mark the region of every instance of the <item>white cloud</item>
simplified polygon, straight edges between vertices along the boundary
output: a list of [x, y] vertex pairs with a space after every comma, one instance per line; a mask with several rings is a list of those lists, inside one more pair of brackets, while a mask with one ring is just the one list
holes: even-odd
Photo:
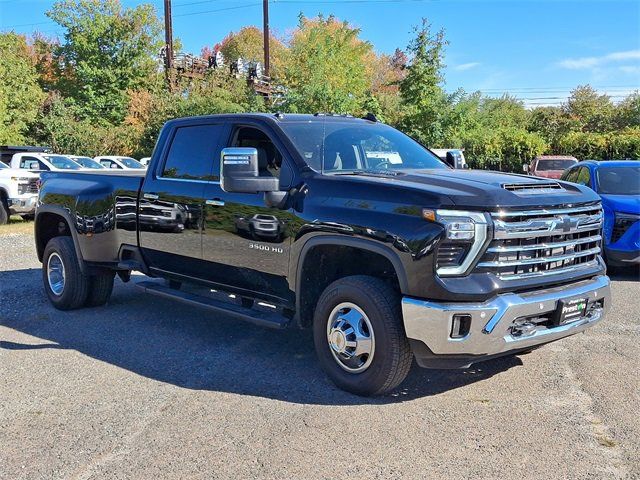
[[640, 74], [640, 65], [636, 66], [628, 65], [624, 65], [626, 66], [620, 66], [619, 69], [621, 72], [629, 74]]
[[453, 67], [454, 70], [459, 71], [465, 71], [479, 66], [482, 64], [479, 62], [470, 62], [468, 63], [460, 64]]
[[595, 57], [587, 57], [567, 59], [558, 62], [558, 66], [567, 69], [571, 69], [575, 70], [580, 69], [593, 69], [612, 62], [616, 62], [632, 60], [640, 60], [640, 50], [631, 50], [627, 51], [615, 52], [603, 56]]

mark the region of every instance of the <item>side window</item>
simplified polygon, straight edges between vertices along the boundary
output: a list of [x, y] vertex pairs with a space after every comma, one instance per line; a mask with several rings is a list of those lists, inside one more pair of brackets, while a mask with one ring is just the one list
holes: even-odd
[[224, 125], [208, 124], [206, 125], [187, 126], [177, 128], [170, 146], [162, 173], [162, 178], [168, 178], [211, 181], [219, 179], [220, 149], [220, 140], [224, 130]]
[[570, 182], [571, 175], [575, 170], [570, 168], [569, 170], [565, 170], [560, 176], [560, 180], [562, 180], [566, 182]]
[[583, 167], [579, 169], [579, 172], [575, 181], [577, 183], [581, 185], [588, 186], [590, 185], [590, 172], [588, 168], [584, 167]]
[[230, 147], [251, 147], [256, 148], [258, 152], [259, 174], [261, 176], [280, 177], [280, 173], [282, 166], [283, 156], [270, 138], [263, 132], [257, 128], [249, 127], [240, 127], [235, 130]]
[[25, 156], [21, 158], [19, 168], [23, 169], [36, 170], [48, 170], [48, 168], [41, 162], [36, 158], [29, 156]]
[[579, 168], [574, 168], [563, 174], [567, 176], [563, 179], [569, 182], [575, 183], [579, 172]]

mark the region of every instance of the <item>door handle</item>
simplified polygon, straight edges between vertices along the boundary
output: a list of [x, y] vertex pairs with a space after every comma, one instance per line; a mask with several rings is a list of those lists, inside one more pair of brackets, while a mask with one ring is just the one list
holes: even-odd
[[154, 193], [144, 193], [143, 196], [143, 198], [150, 200], [154, 200], [154, 201], [159, 199], [159, 195]]
[[204, 202], [208, 205], [215, 206], [224, 206], [225, 204], [226, 203], [222, 200], [217, 198], [215, 199], [209, 199]]

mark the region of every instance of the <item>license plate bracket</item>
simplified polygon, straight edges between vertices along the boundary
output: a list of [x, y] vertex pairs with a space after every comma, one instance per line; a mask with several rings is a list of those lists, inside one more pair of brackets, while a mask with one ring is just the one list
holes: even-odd
[[554, 324], [557, 326], [562, 325], [580, 320], [586, 316], [588, 309], [588, 298], [580, 297], [579, 298], [563, 299], [559, 300], [554, 317]]

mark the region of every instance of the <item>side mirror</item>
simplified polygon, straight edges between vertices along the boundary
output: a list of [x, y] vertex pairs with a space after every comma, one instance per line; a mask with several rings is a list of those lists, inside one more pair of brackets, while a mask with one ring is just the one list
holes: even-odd
[[529, 164], [526, 164], [526, 163], [522, 165], [522, 168], [523, 172], [528, 173], [529, 173], [530, 168]]
[[221, 155], [221, 169], [220, 173], [221, 187], [225, 192], [250, 193], [269, 192], [274, 192], [279, 190], [279, 179], [275, 177], [259, 177], [259, 165], [258, 152], [256, 148], [242, 147], [230, 147], [222, 150]]

